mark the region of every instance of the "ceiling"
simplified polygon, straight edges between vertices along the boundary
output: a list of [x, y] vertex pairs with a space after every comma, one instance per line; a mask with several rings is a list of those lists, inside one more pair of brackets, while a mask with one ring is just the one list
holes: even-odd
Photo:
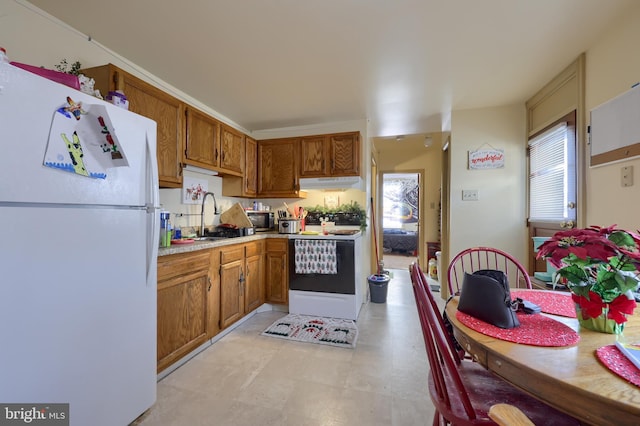
[[625, 13], [635, 0], [232, 0], [109, 0], [30, 0], [30, 2], [206, 105], [247, 131], [368, 119], [371, 137], [420, 134], [450, 129], [450, 111], [522, 103], [593, 44], [605, 28]]

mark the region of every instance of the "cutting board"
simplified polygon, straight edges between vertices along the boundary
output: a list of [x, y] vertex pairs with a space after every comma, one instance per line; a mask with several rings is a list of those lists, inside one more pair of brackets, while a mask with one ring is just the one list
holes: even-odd
[[254, 226], [246, 214], [240, 203], [236, 203], [228, 209], [221, 214], [220, 219], [220, 223], [226, 223], [235, 225], [241, 228], [249, 228]]

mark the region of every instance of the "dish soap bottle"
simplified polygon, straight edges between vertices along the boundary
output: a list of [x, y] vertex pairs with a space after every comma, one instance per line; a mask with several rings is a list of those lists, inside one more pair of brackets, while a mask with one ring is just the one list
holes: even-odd
[[435, 259], [431, 258], [428, 262], [428, 271], [430, 278], [438, 280], [437, 267], [437, 263]]

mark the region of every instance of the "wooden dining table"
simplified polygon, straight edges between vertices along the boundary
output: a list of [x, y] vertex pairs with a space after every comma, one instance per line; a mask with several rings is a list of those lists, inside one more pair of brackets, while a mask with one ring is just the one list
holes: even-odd
[[[461, 346], [481, 364], [499, 376], [538, 399], [588, 424], [601, 426], [608, 425], [640, 425], [640, 387], [628, 382], [603, 365], [596, 356], [595, 352], [598, 348], [616, 343], [616, 335], [597, 332], [579, 327], [578, 319], [549, 315], [554, 319], [563, 323], [579, 333], [580, 339], [577, 344], [563, 347], [545, 347], [514, 343], [485, 335], [462, 324], [456, 317], [458, 297], [454, 297], [446, 306], [446, 313], [453, 327], [454, 336]], [[640, 313], [638, 308], [625, 324], [623, 335], [628, 343], [640, 343]]]

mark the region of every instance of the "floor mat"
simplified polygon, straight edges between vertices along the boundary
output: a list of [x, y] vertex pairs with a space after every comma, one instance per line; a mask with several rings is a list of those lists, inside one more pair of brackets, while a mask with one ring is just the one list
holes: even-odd
[[261, 335], [296, 341], [329, 345], [347, 348], [355, 348], [358, 333], [358, 329], [355, 321], [351, 320], [302, 315], [298, 314], [290, 314], [276, 321], [265, 330]]

